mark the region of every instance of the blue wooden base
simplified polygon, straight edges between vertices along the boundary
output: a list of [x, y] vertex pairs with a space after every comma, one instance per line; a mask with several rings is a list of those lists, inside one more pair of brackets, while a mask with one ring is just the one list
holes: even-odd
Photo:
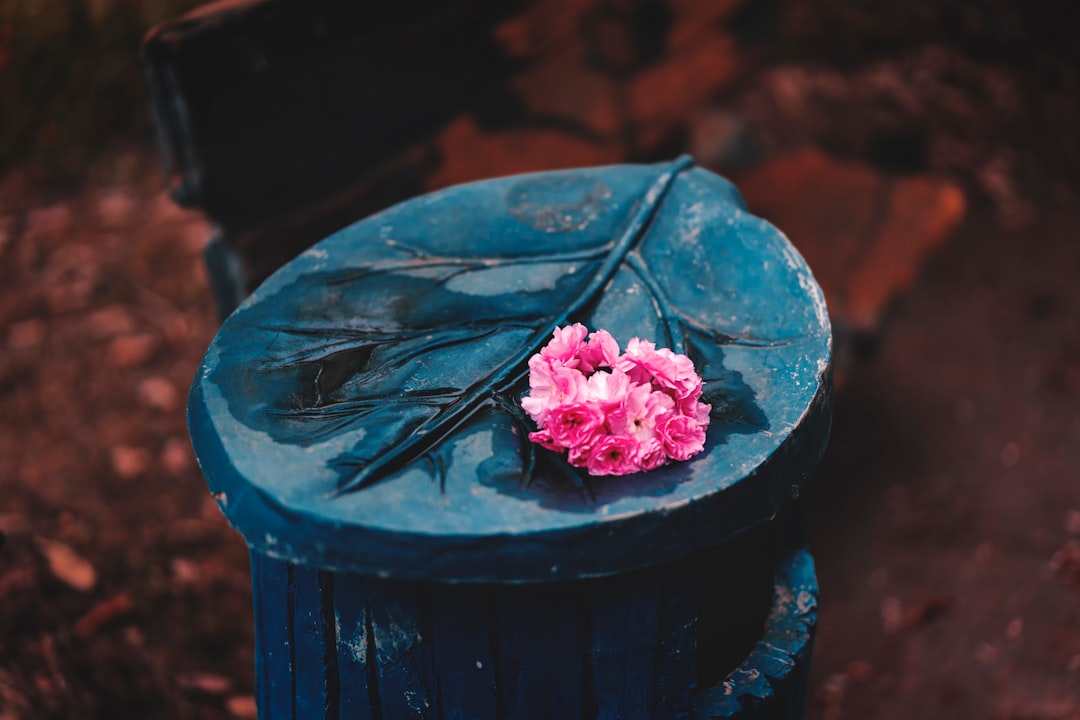
[[812, 557], [805, 547], [789, 554], [778, 563], [775, 574], [773, 601], [762, 636], [745, 659], [722, 681], [700, 692], [695, 698], [696, 710], [695, 717], [699, 720], [740, 719], [798, 720], [804, 716], [809, 669], [816, 627], [818, 586]]
[[[511, 585], [456, 585], [397, 582], [353, 574], [314, 570], [253, 553], [257, 650], [258, 707], [261, 720], [442, 718], [447, 719], [559, 719], [801, 718], [815, 620], [817, 590], [811, 555], [804, 548], [780, 557], [773, 576], [772, 605], [760, 637], [740, 665], [700, 691], [697, 680], [715, 672], [704, 665], [717, 655], [698, 646], [731, 633], [712, 633], [712, 640], [698, 630], [716, 624], [709, 612], [732, 613], [701, 605], [710, 595], [685, 567], [658, 568], [620, 577], [574, 583]], [[733, 618], [736, 625], [748, 623], [745, 618]]]

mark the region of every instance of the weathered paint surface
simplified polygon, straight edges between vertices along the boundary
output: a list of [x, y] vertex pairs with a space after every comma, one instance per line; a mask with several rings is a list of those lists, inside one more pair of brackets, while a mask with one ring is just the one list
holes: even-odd
[[[632, 166], [520, 176], [459, 187], [404, 203], [328, 238], [274, 275], [222, 326], [192, 387], [188, 421], [202, 469], [225, 514], [251, 545], [257, 634], [258, 703], [262, 720], [326, 718], [656, 719], [796, 716], [801, 712], [816, 598], [812, 564], [805, 550], [781, 557], [765, 632], [742, 664], [725, 676], [754, 638], [724, 633], [750, 622], [731, 606], [764, 616], [773, 551], [744, 540], [793, 501], [822, 453], [829, 428], [831, 337], [821, 293], [801, 257], [777, 230], [748, 214], [732, 185], [682, 159], [664, 166]], [[607, 329], [623, 342], [638, 335], [692, 355], [714, 410], [704, 453], [687, 462], [630, 477], [593, 479], [524, 440], [530, 425], [519, 408], [529, 358], [559, 325], [577, 321]], [[749, 575], [713, 561], [714, 549], [730, 540], [752, 549]]]
[[[696, 582], [677, 568], [659, 568], [629, 577], [535, 585], [448, 585], [383, 581], [347, 573], [309, 572], [286, 562], [253, 557], [257, 617], [266, 618], [280, 611], [280, 593], [293, 597], [294, 611], [281, 613], [273, 627], [260, 627], [260, 656], [281, 659], [260, 666], [259, 712], [261, 720], [344, 720], [348, 718], [471, 718], [477, 720], [591, 720], [606, 718], [653, 720], [755, 718], [789, 719], [801, 718], [816, 614], [817, 587], [810, 553], [803, 548], [779, 557], [773, 579], [772, 605], [759, 640], [736, 669], [712, 687], [697, 687], [695, 628], [697, 615], [716, 611], [699, 605]], [[338, 618], [336, 630], [328, 630], [325, 618]], [[293, 577], [292, 584], [277, 585], [284, 574]], [[303, 598], [318, 601], [306, 607]]]
[[696, 699], [696, 720], [748, 720], [753, 719], [796, 720], [804, 716], [807, 679], [816, 623], [818, 590], [812, 557], [806, 549], [793, 552], [777, 569], [773, 603], [762, 637], [745, 660], [722, 683], [704, 690]]
[[[665, 562], [716, 545], [775, 516], [799, 490], [823, 451], [829, 426], [831, 338], [821, 293], [801, 257], [775, 228], [747, 213], [733, 185], [682, 160], [662, 166], [623, 166], [512, 177], [461, 186], [412, 200], [351, 226], [321, 243], [276, 273], [224, 323], [192, 387], [188, 423], [201, 466], [227, 517], [258, 554], [298, 565], [409, 579], [466, 582], [535, 582], [611, 575]], [[706, 400], [715, 406], [704, 454], [653, 472], [613, 479], [585, 477], [523, 439], [528, 425], [514, 407], [523, 391], [523, 363], [557, 325], [574, 321], [608, 329], [622, 342], [638, 335], [689, 352], [706, 381]]]

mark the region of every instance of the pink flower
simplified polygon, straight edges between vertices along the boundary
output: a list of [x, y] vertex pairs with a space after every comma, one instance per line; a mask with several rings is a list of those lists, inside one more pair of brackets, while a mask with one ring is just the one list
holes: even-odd
[[587, 445], [572, 446], [568, 450], [568, 455], [567, 459], [570, 464], [576, 467], [586, 467], [592, 450], [591, 446]]
[[633, 385], [625, 396], [620, 406], [608, 414], [608, 421], [613, 433], [628, 435], [639, 441], [643, 441], [654, 437], [656, 424], [661, 415], [672, 410], [675, 402], [664, 393], [653, 390], [650, 384]]
[[585, 392], [588, 400], [596, 403], [600, 409], [606, 413], [617, 409], [622, 403], [629, 391], [631, 384], [627, 375], [619, 370], [613, 370], [609, 372], [597, 371], [587, 379]]
[[654, 343], [636, 338], [632, 338], [627, 345], [626, 351], [620, 359], [617, 367], [627, 373], [634, 382], [651, 382], [661, 388], [672, 391], [675, 398], [683, 398], [701, 387], [701, 378], [697, 374], [689, 357], [675, 353], [667, 348], [656, 349]]
[[634, 461], [637, 451], [637, 442], [632, 438], [621, 435], [609, 435], [598, 440], [592, 448], [586, 463], [586, 468], [591, 475], [622, 475], [638, 471], [640, 468]]
[[701, 425], [705, 428], [709, 423], [710, 419], [711, 405], [702, 403], [698, 401], [700, 394], [676, 401], [679, 414], [693, 418]]
[[702, 451], [704, 446], [705, 432], [701, 425], [695, 419], [682, 415], [672, 414], [665, 417], [657, 426], [657, 434], [664, 446], [667, 455], [675, 460], [685, 460]]
[[586, 397], [587, 382], [585, 376], [573, 368], [569, 368], [540, 355], [534, 355], [529, 359], [530, 375], [530, 395], [522, 399], [521, 404], [523, 408], [540, 426], [544, 426], [547, 413], [555, 406], [575, 402]]
[[551, 409], [546, 420], [545, 429], [558, 444], [565, 448], [584, 446], [590, 445], [599, 431], [603, 428], [605, 416], [595, 404], [578, 402], [559, 405]]
[[635, 383], [650, 383], [653, 378], [652, 371], [648, 366], [649, 361], [656, 355], [654, 343], [635, 337], [628, 342], [626, 349], [618, 361], [616, 367], [629, 375]]
[[636, 456], [636, 463], [641, 469], [646, 471], [655, 469], [662, 466], [668, 462], [668, 457], [665, 448], [658, 438], [653, 437], [638, 444]]
[[550, 433], [545, 428], [538, 431], [532, 432], [528, 435], [529, 440], [549, 450], [560, 452], [565, 448], [555, 442]]
[[619, 356], [619, 346], [613, 337], [605, 330], [601, 329], [594, 332], [590, 335], [587, 343], [582, 346], [579, 354], [580, 358], [578, 368], [584, 372], [590, 373], [601, 367], [614, 368]]
[[576, 367], [588, 330], [584, 325], [578, 323], [562, 328], [556, 328], [553, 332], [553, 339], [541, 349], [540, 354], [545, 357], [567, 365], [571, 367]]
[[658, 468], [671, 460], [685, 460], [703, 450], [711, 406], [700, 402], [703, 384], [689, 357], [634, 337], [621, 356], [616, 340], [603, 329], [590, 334], [582, 324], [555, 329], [551, 341], [529, 360], [530, 393], [520, 401], [523, 408], [538, 424], [539, 430], [529, 434], [529, 440], [557, 453], [565, 451], [568, 462], [595, 475], [619, 475]]

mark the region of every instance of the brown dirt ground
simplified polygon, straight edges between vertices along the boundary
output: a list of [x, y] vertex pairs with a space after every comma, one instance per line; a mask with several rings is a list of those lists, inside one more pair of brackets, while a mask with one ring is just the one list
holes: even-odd
[[155, 157], [144, 149], [120, 152], [93, 172], [77, 191], [55, 198], [9, 174], [1, 195], [21, 198], [17, 212], [0, 215], [0, 324], [4, 329], [0, 365], [0, 529], [6, 537], [0, 562], [0, 718], [226, 717], [248, 705], [253, 681], [249, 584], [244, 544], [228, 528], [208, 495], [192, 456], [184, 422], [186, 389], [217, 324], [200, 253], [209, 228], [198, 215], [181, 211], [166, 197]]

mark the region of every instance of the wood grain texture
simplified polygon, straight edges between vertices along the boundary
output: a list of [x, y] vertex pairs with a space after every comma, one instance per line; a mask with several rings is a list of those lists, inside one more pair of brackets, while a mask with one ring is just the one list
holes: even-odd
[[469, 720], [474, 718], [497, 717], [498, 701], [496, 673], [500, 648], [496, 646], [497, 640], [494, 598], [496, 589], [489, 586], [454, 586], [431, 588], [431, 608], [435, 663], [437, 702], [442, 720]]
[[593, 705], [587, 684], [585, 651], [587, 646], [584, 612], [580, 598], [563, 588], [542, 585], [501, 588], [496, 613], [498, 716], [510, 720], [541, 720], [554, 717], [574, 719], [583, 717], [583, 709]]
[[334, 614], [336, 630], [339, 693], [338, 706], [341, 719], [364, 720], [376, 720], [378, 711], [377, 680], [376, 666], [368, 659], [374, 657], [374, 639], [371, 626], [369, 605], [378, 585], [373, 579], [346, 573], [338, 573], [334, 579]]
[[271, 559], [257, 553], [251, 553], [256, 646], [256, 698], [261, 720], [295, 720], [295, 685], [296, 679], [294, 659], [293, 616], [293, 597], [294, 591], [291, 565], [283, 561]]
[[688, 717], [691, 706], [691, 694], [698, 682], [696, 645], [699, 611], [698, 580], [695, 574], [671, 572], [667, 574], [659, 588], [657, 631], [655, 650], [657, 657], [650, 716], [656, 720], [682, 720]]
[[294, 668], [296, 688], [296, 718], [317, 717], [320, 712], [329, 717], [337, 717], [339, 700], [336, 625], [333, 613], [333, 573], [302, 566], [293, 567], [293, 626]]
[[[698, 617], [724, 610], [701, 603], [700, 585], [683, 564], [607, 579], [519, 586], [410, 583], [301, 568], [263, 557], [253, 556], [256, 596], [258, 702], [261, 720], [324, 720], [413, 718], [499, 720], [565, 719], [672, 720], [727, 718], [802, 718], [816, 612], [817, 589], [812, 560], [805, 548], [780, 556], [774, 574], [772, 606], [758, 640], [743, 661], [712, 687], [698, 688]], [[733, 595], [744, 591], [741, 577], [729, 574]], [[758, 559], [769, 563], [769, 550]]]
[[369, 606], [370, 625], [375, 653], [378, 699], [381, 716], [384, 720], [432, 719], [436, 717], [433, 657], [434, 647], [429, 638], [430, 626], [423, 596], [415, 587], [389, 583], [382, 585]]
[[[596, 719], [601, 720], [648, 720], [651, 716], [659, 660], [666, 660], [665, 656], [658, 657], [658, 642], [661, 589], [657, 583], [643, 582], [641, 578], [619, 578], [608, 582], [596, 583], [589, 602], [589, 651], [588, 664], [593, 697], [597, 708]], [[689, 678], [685, 676], [680, 679], [685, 688]]]

